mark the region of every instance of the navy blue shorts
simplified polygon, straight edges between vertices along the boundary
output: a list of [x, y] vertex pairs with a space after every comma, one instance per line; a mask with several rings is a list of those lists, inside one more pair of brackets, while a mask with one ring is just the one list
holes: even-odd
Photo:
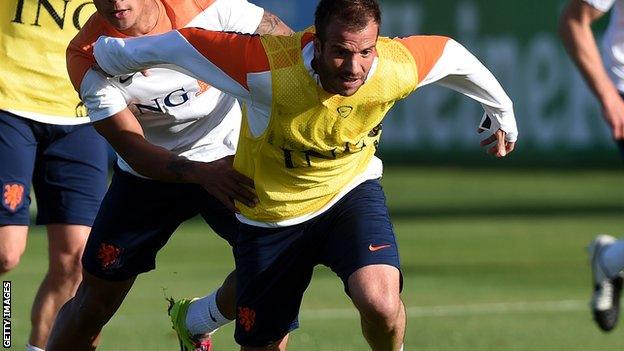
[[192, 184], [171, 183], [141, 178], [123, 171], [116, 166], [113, 179], [104, 199], [88, 240], [82, 260], [83, 266], [89, 273], [106, 280], [115, 281], [125, 280], [155, 268], [155, 259], [158, 251], [163, 247], [180, 224], [196, 215], [200, 214], [215, 232], [231, 244], [235, 243], [239, 227], [239, 223], [232, 212], [198, 185]]
[[237, 243], [234, 249], [237, 273], [237, 320], [235, 338], [240, 345], [251, 347], [263, 347], [281, 339], [288, 333], [298, 327], [298, 314], [303, 294], [310, 282], [314, 267], [320, 263], [333, 270], [341, 279], [348, 295], [347, 281], [350, 275], [362, 267], [375, 264], [385, 264], [400, 268], [399, 255], [394, 233], [385, 202], [385, 197], [380, 183], [374, 179], [359, 185], [323, 214], [299, 225], [280, 228], [263, 228], [242, 224]]
[[37, 224], [74, 224], [91, 226], [93, 222], [106, 189], [108, 178], [107, 145], [105, 139], [100, 136], [91, 125], [66, 126], [46, 124], [19, 117], [4, 111], [0, 111], [0, 184], [2, 188], [2, 206], [0, 206], [0, 225], [28, 225], [30, 221], [29, 206], [31, 202], [29, 185], [33, 184], [37, 200]]

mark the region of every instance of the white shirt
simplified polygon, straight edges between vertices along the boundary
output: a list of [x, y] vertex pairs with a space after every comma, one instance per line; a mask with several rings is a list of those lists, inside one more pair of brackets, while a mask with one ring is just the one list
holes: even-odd
[[[209, 162], [235, 153], [240, 128], [241, 112], [236, 99], [185, 74], [165, 68], [153, 68], [148, 71], [148, 77], [139, 73], [108, 79], [93, 70], [87, 72], [80, 86], [80, 95], [88, 110], [92, 122], [110, 117], [128, 107], [136, 117], [141, 125], [146, 139], [151, 143], [165, 148], [190, 160]], [[263, 9], [244, 0], [217, 0], [202, 12], [198, 13], [185, 27], [196, 27], [218, 31], [229, 31], [245, 33], [254, 33], [258, 27], [264, 13]], [[121, 169], [141, 177], [119, 156], [118, 164]]]

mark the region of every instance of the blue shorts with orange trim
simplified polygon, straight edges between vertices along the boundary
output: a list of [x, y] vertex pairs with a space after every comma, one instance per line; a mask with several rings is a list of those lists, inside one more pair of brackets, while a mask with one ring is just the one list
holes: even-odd
[[111, 281], [118, 281], [130, 279], [141, 273], [149, 271], [156, 267], [156, 255], [181, 223], [199, 214], [219, 236], [228, 241], [231, 245], [235, 243], [239, 228], [239, 223], [234, 214], [199, 185], [193, 184], [171, 183], [137, 177], [120, 169], [115, 165], [113, 178], [102, 204], [87, 242], [82, 260], [83, 266], [88, 272], [100, 278]]
[[310, 282], [314, 267], [320, 263], [333, 270], [341, 279], [348, 295], [347, 281], [350, 275], [360, 268], [375, 264], [385, 264], [400, 268], [398, 249], [385, 201], [385, 196], [378, 180], [369, 180], [357, 186], [326, 212], [302, 224], [280, 228], [263, 228], [242, 224], [234, 252], [237, 272], [237, 320], [235, 338], [240, 345], [251, 347], [263, 347], [278, 341], [291, 331], [298, 327], [298, 314], [303, 294]]
[[37, 224], [74, 224], [91, 226], [105, 192], [108, 180], [108, 158], [107, 143], [95, 130], [91, 125], [64, 126], [41, 123], [17, 116], [5, 111], [0, 111], [0, 178], [2, 204], [0, 208], [0, 225], [28, 225], [30, 221], [29, 206], [31, 202], [30, 187], [32, 182], [37, 198]]

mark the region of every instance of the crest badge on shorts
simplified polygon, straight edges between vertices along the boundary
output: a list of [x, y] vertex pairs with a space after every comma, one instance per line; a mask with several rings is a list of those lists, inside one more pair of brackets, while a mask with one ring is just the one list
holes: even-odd
[[25, 189], [24, 185], [20, 183], [12, 182], [14, 183], [4, 183], [2, 187], [2, 204], [9, 212], [14, 213], [18, 211], [22, 207], [24, 203]]
[[101, 243], [100, 247], [98, 251], [97, 257], [102, 268], [105, 270], [113, 268], [118, 264], [122, 251], [122, 249], [114, 245], [106, 243]]

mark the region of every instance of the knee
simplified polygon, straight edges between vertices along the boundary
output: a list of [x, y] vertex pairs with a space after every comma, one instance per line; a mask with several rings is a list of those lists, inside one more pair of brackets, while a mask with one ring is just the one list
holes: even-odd
[[360, 313], [363, 320], [366, 324], [372, 325], [379, 330], [391, 331], [395, 328], [397, 323], [404, 308], [402, 303], [398, 294], [380, 293], [378, 294], [369, 295], [358, 301], [354, 301]]
[[21, 255], [20, 253], [8, 252], [10, 253], [0, 253], [0, 274], [3, 274], [8, 272], [14, 268], [18, 265], [20, 261]]
[[49, 273], [50, 278], [54, 280], [57, 284], [62, 285], [69, 284], [73, 285], [75, 289], [82, 279], [82, 273], [81, 254], [72, 254], [70, 255], [60, 255], [56, 258], [52, 257], [50, 262]]

